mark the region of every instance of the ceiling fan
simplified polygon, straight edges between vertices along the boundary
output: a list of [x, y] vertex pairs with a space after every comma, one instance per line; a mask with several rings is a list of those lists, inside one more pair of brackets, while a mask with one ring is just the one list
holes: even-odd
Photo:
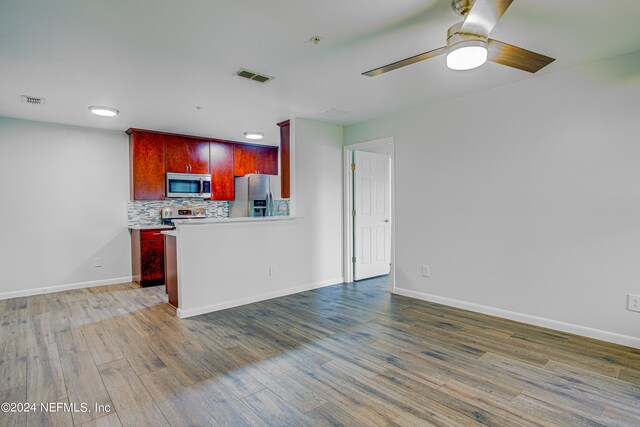
[[487, 60], [514, 68], [533, 73], [538, 71], [554, 61], [555, 59], [493, 39], [489, 39], [489, 34], [494, 28], [500, 18], [511, 4], [513, 0], [452, 0], [452, 7], [457, 14], [465, 18], [462, 22], [457, 23], [448, 29], [447, 42], [446, 46], [392, 63], [361, 74], [372, 77], [441, 55], [446, 54], [446, 61], [449, 68], [455, 70], [469, 70], [483, 65]]

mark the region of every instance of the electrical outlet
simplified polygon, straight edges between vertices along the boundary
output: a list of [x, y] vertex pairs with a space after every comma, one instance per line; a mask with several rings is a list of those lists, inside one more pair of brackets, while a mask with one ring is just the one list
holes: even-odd
[[276, 267], [272, 265], [272, 266], [269, 267], [269, 275], [272, 276], [276, 276], [277, 272]]
[[633, 311], [640, 312], [640, 295], [629, 294], [628, 299], [628, 310]]
[[94, 260], [94, 266], [95, 268], [102, 267], [102, 257], [95, 257]]
[[422, 276], [427, 277], [427, 278], [430, 277], [430, 265], [424, 264], [422, 266]]

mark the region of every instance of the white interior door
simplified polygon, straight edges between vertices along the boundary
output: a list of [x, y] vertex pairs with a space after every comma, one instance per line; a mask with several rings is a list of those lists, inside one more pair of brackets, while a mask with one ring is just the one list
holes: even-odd
[[390, 173], [389, 169], [390, 161], [388, 155], [358, 151], [353, 151], [355, 165], [354, 178], [354, 280], [360, 280], [390, 273], [391, 242], [390, 193]]

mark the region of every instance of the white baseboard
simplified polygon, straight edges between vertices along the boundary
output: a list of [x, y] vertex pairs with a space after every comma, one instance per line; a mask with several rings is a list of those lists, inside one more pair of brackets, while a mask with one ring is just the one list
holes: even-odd
[[125, 277], [115, 278], [92, 281], [52, 286], [33, 289], [6, 292], [0, 293], [0, 300], [21, 297], [59, 292], [63, 291], [109, 285], [132, 282], [132, 276], [127, 276]]
[[212, 305], [199, 307], [186, 310], [177, 309], [177, 316], [180, 318], [186, 318], [208, 313], [249, 304], [289, 295], [329, 286], [343, 283], [343, 278], [338, 278], [321, 282], [315, 284], [311, 284], [294, 287], [247, 297]]
[[573, 334], [640, 349], [640, 338], [620, 334], [591, 328], [527, 314], [520, 313], [493, 307], [468, 302], [425, 293], [411, 290], [396, 288], [395, 293], [399, 295], [440, 304], [507, 319]]

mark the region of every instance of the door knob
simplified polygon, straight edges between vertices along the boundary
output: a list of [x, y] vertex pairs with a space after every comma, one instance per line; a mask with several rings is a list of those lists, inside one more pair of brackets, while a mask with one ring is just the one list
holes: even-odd
[[389, 222], [389, 219], [385, 219], [384, 222], [387, 223]]

